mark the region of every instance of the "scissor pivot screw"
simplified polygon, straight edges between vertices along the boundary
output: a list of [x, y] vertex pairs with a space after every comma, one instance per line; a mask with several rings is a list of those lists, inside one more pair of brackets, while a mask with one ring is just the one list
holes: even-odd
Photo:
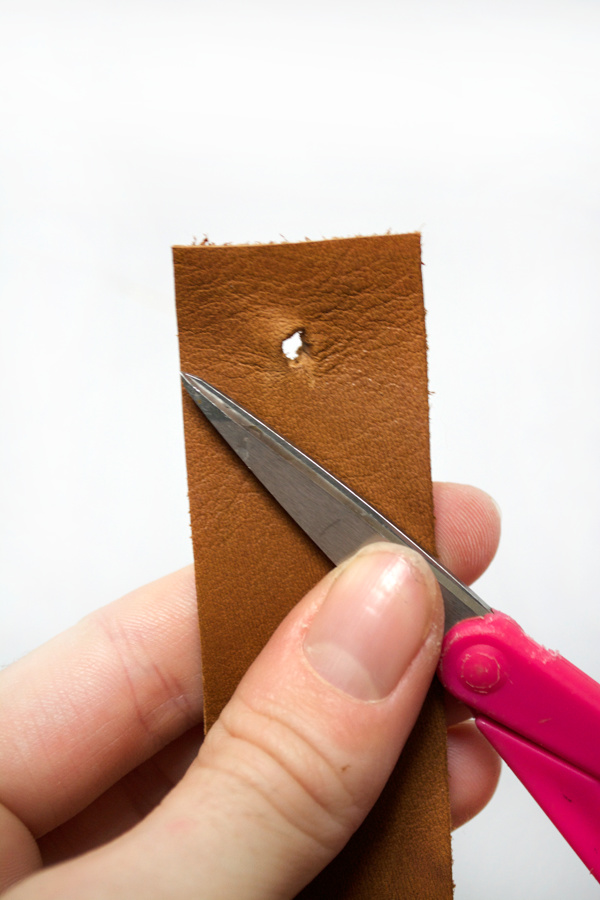
[[464, 650], [459, 660], [458, 670], [460, 674], [460, 679], [464, 686], [477, 693], [482, 694], [490, 693], [500, 688], [506, 679], [506, 670], [503, 664], [504, 660], [501, 653], [492, 646], [484, 644], [475, 644]]

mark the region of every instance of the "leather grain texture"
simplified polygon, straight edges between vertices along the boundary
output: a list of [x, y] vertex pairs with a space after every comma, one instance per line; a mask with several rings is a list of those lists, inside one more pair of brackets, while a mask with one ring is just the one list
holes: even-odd
[[[429, 550], [435, 552], [430, 471], [426, 351], [419, 234], [408, 234], [289, 244], [174, 247], [174, 257], [181, 368], [214, 384], [325, 466]], [[219, 437], [184, 392], [184, 419], [189, 491], [202, 646], [206, 729], [215, 721], [245, 671], [283, 617], [331, 565], [278, 506]], [[383, 796], [345, 850], [301, 895], [305, 898], [451, 898], [452, 890], [444, 713], [438, 687], [434, 685], [415, 729]], [[299, 330], [304, 342], [296, 360], [287, 359], [281, 342]]]

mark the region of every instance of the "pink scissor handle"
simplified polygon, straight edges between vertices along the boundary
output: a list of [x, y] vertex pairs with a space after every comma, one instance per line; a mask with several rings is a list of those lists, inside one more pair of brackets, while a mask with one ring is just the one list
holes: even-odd
[[484, 717], [477, 717], [475, 721], [479, 729], [514, 772], [570, 845], [579, 856], [596, 879], [600, 881], [600, 781], [563, 761], [534, 744], [520, 738], [509, 730], [497, 725]]
[[542, 647], [526, 635], [513, 620], [501, 613], [494, 612], [486, 616], [462, 621], [449, 630], [444, 642], [439, 668], [440, 677], [446, 688], [480, 715], [476, 717], [476, 724], [513, 770], [595, 876], [600, 880], [600, 685], [559, 655]]

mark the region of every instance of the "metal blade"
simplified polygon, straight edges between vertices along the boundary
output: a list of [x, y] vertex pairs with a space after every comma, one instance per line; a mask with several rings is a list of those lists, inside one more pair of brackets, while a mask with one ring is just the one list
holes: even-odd
[[337, 565], [367, 543], [383, 540], [401, 544], [420, 553], [430, 565], [440, 585], [445, 605], [446, 630], [463, 619], [487, 614], [492, 610], [470, 589], [463, 584], [409, 537], [323, 468], [225, 395], [198, 377], [182, 373], [182, 380], [189, 394], [206, 417], [264, 486], [330, 560]]

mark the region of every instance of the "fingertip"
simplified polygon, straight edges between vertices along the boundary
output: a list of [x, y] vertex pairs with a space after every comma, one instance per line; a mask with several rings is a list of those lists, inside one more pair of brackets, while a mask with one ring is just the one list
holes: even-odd
[[448, 767], [450, 800], [453, 829], [457, 828], [469, 821], [481, 811], [491, 799], [497, 787], [501, 770], [501, 762], [498, 755], [477, 729], [473, 722], [467, 722], [448, 728]]
[[446, 482], [441, 482], [434, 485], [435, 532], [438, 555], [443, 564], [464, 582], [471, 583], [483, 573], [494, 557], [499, 543], [501, 527], [500, 509], [495, 500], [485, 491], [471, 486]]

